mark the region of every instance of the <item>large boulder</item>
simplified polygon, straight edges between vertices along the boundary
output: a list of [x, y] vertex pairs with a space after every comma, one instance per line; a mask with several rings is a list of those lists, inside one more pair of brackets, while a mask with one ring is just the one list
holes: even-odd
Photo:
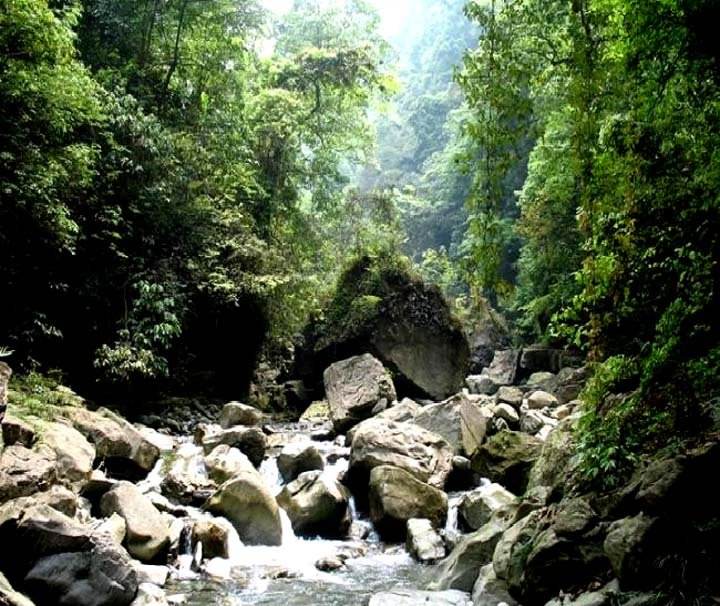
[[217, 486], [208, 474], [204, 462], [204, 458], [201, 450], [192, 444], [187, 443], [180, 446], [171, 458], [161, 484], [162, 493], [184, 505], [201, 505], [214, 491]]
[[325, 312], [323, 322], [316, 326], [304, 352], [299, 357], [298, 372], [311, 378], [334, 361], [370, 352], [393, 372], [396, 385], [401, 392], [426, 396], [438, 401], [460, 391], [469, 363], [469, 346], [461, 324], [453, 315], [443, 295], [437, 287], [427, 285], [417, 278], [397, 259], [367, 256], [360, 259], [346, 271], [339, 281], [335, 297]]
[[472, 592], [472, 600], [473, 606], [496, 606], [501, 603], [505, 603], [508, 606], [518, 606], [517, 602], [510, 595], [506, 584], [503, 580], [499, 579], [495, 573], [492, 563], [483, 566], [480, 570]]
[[234, 527], [225, 518], [202, 518], [193, 522], [192, 535], [192, 541], [193, 545], [202, 544], [202, 554], [203, 558], [208, 560], [214, 558], [227, 558], [231, 557], [231, 545], [232, 537], [236, 536]]
[[277, 502], [287, 513], [296, 534], [309, 537], [318, 536], [329, 538], [343, 538], [347, 536], [351, 521], [349, 509], [349, 492], [335, 480], [326, 476], [320, 471], [307, 471], [284, 487], [277, 497]]
[[542, 442], [538, 439], [522, 432], [502, 431], [490, 437], [480, 448], [472, 459], [473, 470], [480, 475], [500, 484], [515, 494], [522, 494], [527, 486], [529, 473], [541, 450]]
[[516, 382], [518, 371], [518, 365], [520, 354], [519, 350], [510, 349], [496, 351], [493, 357], [492, 363], [479, 374], [468, 377], [467, 383], [473, 393], [492, 395], [497, 392], [500, 387], [512, 385]]
[[254, 469], [243, 471], [222, 485], [208, 501], [205, 508], [214, 513], [226, 517], [235, 527], [244, 544], [276, 546], [282, 543], [282, 523], [279, 509], [275, 499], [258, 472]]
[[426, 406], [419, 411], [413, 421], [417, 425], [442, 436], [450, 445], [453, 449], [455, 454], [472, 457], [484, 441], [487, 429], [487, 420], [478, 405], [473, 402], [465, 395], [461, 393], [441, 403]]
[[23, 419], [12, 414], [6, 414], [0, 424], [2, 431], [2, 441], [5, 446], [15, 445], [16, 444], [30, 448], [35, 442], [37, 437], [36, 420]]
[[244, 472], [251, 473], [256, 470], [246, 455], [236, 448], [230, 446], [225, 444], [221, 444], [215, 448], [206, 456], [204, 461], [209, 477], [219, 484], [221, 484]]
[[251, 462], [256, 468], [260, 465], [264, 459], [267, 447], [267, 438], [263, 431], [257, 427], [236, 427], [224, 430], [220, 429], [216, 426], [211, 426], [202, 439], [202, 445], [205, 452], [210, 453], [216, 448], [221, 445], [225, 445], [236, 448], [242, 452]]
[[415, 417], [422, 409], [420, 405], [410, 398], [404, 398], [402, 401], [375, 415], [375, 417], [396, 422], [407, 422], [412, 421]]
[[249, 426], [253, 426], [259, 424], [262, 420], [263, 416], [261, 412], [255, 408], [251, 406], [237, 402], [230, 402], [225, 405], [222, 410], [220, 420], [220, 424], [223, 429], [227, 429], [238, 425]]
[[435, 528], [442, 527], [447, 517], [448, 507], [447, 495], [440, 490], [418, 480], [405, 470], [387, 465], [373, 468], [370, 476], [369, 495], [370, 516], [378, 532], [386, 539], [397, 540], [404, 540], [408, 520], [415, 518], [429, 519]]
[[626, 518], [613, 522], [610, 527], [604, 543], [604, 551], [611, 563], [613, 570], [624, 588], [637, 589], [649, 587], [648, 580], [653, 578], [656, 572], [654, 560], [658, 553], [659, 533], [660, 524], [657, 519], [641, 513], [633, 517]]
[[392, 590], [375, 594], [370, 599], [367, 606], [467, 606], [470, 600], [470, 594], [463, 592], [454, 590], [442, 591], [425, 591], [399, 588]]
[[292, 442], [283, 448], [277, 459], [277, 464], [279, 472], [285, 482], [291, 482], [296, 479], [299, 475], [305, 472], [324, 469], [324, 462], [321, 454], [316, 446], [310, 442]]
[[69, 407], [64, 410], [64, 414], [78, 431], [94, 444], [97, 457], [103, 460], [108, 474], [124, 479], [135, 480], [144, 477], [152, 470], [160, 455], [159, 449], [142, 435], [135, 427], [117, 414], [102, 408], [95, 412], [79, 407]]
[[42, 424], [39, 443], [47, 445], [56, 455], [56, 471], [59, 479], [83, 484], [90, 478], [96, 454], [94, 446], [78, 431], [68, 424], [58, 422]]
[[503, 533], [503, 527], [490, 523], [474, 533], [465, 536], [460, 540], [447, 558], [440, 564], [434, 586], [439, 589], [456, 589], [468, 592], [472, 591], [479, 574], [481, 568], [492, 561], [494, 550]]
[[577, 465], [577, 460], [573, 430], [576, 420], [570, 417], [561, 422], [550, 434], [542, 446], [539, 456], [533, 465], [528, 478], [528, 490], [542, 486], [550, 487], [553, 491], [562, 493], [567, 483], [567, 479], [572, 476]]
[[445, 557], [445, 546], [442, 538], [438, 532], [433, 526], [431, 520], [414, 518], [407, 521], [407, 537], [406, 546], [409, 552], [419, 561], [425, 563], [431, 563], [439, 560]]
[[165, 518], [145, 495], [134, 485], [128, 482], [120, 482], [110, 490], [102, 497], [100, 506], [103, 514], [108, 517], [115, 513], [124, 519], [126, 523], [126, 543], [129, 553], [135, 558], [145, 562], [150, 562], [165, 554], [170, 544], [170, 528]]
[[56, 459], [55, 453], [45, 445], [31, 450], [19, 445], [13, 445], [4, 448], [0, 455], [0, 504], [18, 497], [28, 496], [46, 489], [57, 480]]
[[513, 511], [517, 508], [518, 500], [516, 496], [498, 484], [490, 483], [479, 488], [465, 495], [459, 503], [459, 518], [468, 529], [478, 530], [488, 523], [495, 514], [504, 510], [509, 510]]
[[408, 472], [420, 481], [442, 489], [452, 469], [453, 451], [449, 444], [440, 436], [411, 423], [398, 423], [381, 419], [372, 419], [357, 427], [352, 440], [348, 474], [348, 480], [358, 496], [366, 493], [370, 472], [377, 466], [388, 465], [402, 469]]
[[359, 422], [370, 417], [378, 404], [386, 406], [396, 400], [397, 397], [391, 376], [379, 360], [368, 353], [335, 363], [328, 367], [323, 374], [326, 395], [334, 428], [341, 433]]

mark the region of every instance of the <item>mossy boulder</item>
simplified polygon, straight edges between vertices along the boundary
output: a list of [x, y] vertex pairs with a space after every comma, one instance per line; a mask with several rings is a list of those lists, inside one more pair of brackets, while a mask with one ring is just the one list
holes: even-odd
[[324, 316], [309, 329], [305, 346], [298, 356], [297, 371], [309, 383], [319, 385], [323, 370], [333, 362], [370, 352], [392, 371], [397, 389], [403, 395], [417, 395], [440, 400], [460, 391], [469, 366], [470, 349], [460, 322], [454, 317], [440, 290], [427, 284], [412, 274], [407, 263], [401, 258], [389, 255], [359, 257], [341, 276], [333, 299], [324, 311]]

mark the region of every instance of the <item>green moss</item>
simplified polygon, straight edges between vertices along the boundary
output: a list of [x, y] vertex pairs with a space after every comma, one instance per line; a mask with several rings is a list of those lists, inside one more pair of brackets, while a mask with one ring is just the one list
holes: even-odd
[[75, 406], [83, 406], [84, 400], [69, 389], [59, 384], [58, 380], [50, 376], [40, 374], [32, 371], [30, 374], [13, 376], [8, 393], [9, 412], [20, 419], [27, 420], [37, 419], [54, 420], [58, 415], [58, 409], [62, 407]]

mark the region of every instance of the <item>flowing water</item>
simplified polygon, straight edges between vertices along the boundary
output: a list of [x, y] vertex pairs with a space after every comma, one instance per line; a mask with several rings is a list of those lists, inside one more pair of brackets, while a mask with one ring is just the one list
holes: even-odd
[[[244, 546], [233, 530], [229, 558], [204, 561], [186, 537], [167, 589], [168, 595], [177, 597], [190, 606], [220, 605], [297, 606], [364, 606], [373, 593], [397, 587], [423, 588], [430, 578], [430, 568], [414, 561], [402, 545], [387, 545], [382, 543], [372, 528], [370, 521], [359, 516], [351, 500], [352, 523], [350, 538], [342, 541], [296, 538], [289, 520], [283, 510], [283, 539], [280, 547]], [[276, 433], [270, 436], [271, 448], [259, 471], [276, 494], [283, 488], [275, 459], [282, 446], [294, 440], [309, 440], [309, 427], [289, 424], [272, 427]], [[348, 469], [349, 449], [333, 441], [314, 441], [326, 463], [324, 474], [336, 479]], [[338, 556], [347, 557], [344, 568], [333, 572], [322, 572], [315, 567], [317, 561]], [[451, 495], [448, 531], [457, 532], [456, 497]], [[162, 481], [162, 471], [159, 466], [144, 483], [144, 488], [150, 490]], [[194, 446], [188, 443], [180, 446], [184, 455], [192, 457]], [[188, 509], [190, 519], [206, 515], [198, 510]]]

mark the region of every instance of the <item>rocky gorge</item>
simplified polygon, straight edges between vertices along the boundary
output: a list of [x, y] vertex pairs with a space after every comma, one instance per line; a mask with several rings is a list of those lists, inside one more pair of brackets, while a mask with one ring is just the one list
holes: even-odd
[[298, 420], [277, 419], [243, 403], [231, 402], [218, 409], [214, 422], [197, 415], [192, 433], [180, 434], [131, 423], [108, 408], [92, 408], [68, 388], [57, 387], [52, 403], [40, 410], [26, 410], [8, 383], [10, 368], [2, 364], [0, 394], [9, 404], [2, 420], [0, 464], [0, 604], [6, 606], [50, 605], [139, 606], [230, 604], [497, 606], [595, 606], [656, 604], [656, 592], [673, 569], [668, 560], [699, 555], [716, 562], [717, 511], [702, 494], [702, 480], [719, 467], [718, 443], [703, 444], [694, 451], [641, 468], [629, 484], [609, 494], [583, 493], [575, 482], [574, 428], [582, 414], [581, 393], [588, 371], [561, 352], [537, 347], [494, 352], [492, 362], [455, 394], [439, 402], [398, 397], [391, 372], [369, 352], [333, 363], [324, 371], [325, 400], [313, 403]]

